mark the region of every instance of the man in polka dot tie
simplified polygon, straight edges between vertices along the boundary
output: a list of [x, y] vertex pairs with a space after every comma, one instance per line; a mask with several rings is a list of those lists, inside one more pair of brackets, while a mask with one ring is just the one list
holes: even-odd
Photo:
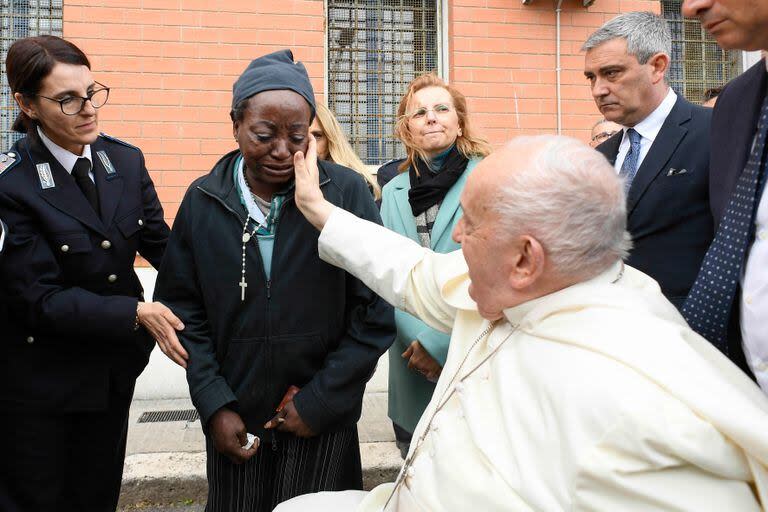
[[[768, 250], [768, 194], [764, 194], [766, 179], [766, 140], [768, 136], [768, 100], [766, 92], [768, 73], [765, 60], [760, 61], [725, 87], [718, 99], [713, 116], [712, 137], [718, 143], [712, 145], [710, 159], [710, 205], [715, 221], [717, 232], [683, 310], [684, 315], [692, 327], [709, 340], [745, 371], [753, 374], [763, 390], [768, 391]], [[761, 0], [684, 0], [682, 11], [685, 16], [698, 18], [722, 48], [748, 50], [768, 49], [768, 2]]]

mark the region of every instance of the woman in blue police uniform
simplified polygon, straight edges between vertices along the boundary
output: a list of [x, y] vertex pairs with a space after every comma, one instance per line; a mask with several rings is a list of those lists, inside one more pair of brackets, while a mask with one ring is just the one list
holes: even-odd
[[124, 142], [99, 134], [97, 109], [106, 103], [110, 90], [92, 78], [88, 59], [75, 45], [51, 35], [18, 40], [8, 51], [6, 65], [9, 85], [22, 111], [13, 128], [27, 134], [0, 157], [0, 216], [7, 227], [0, 270], [0, 297], [9, 314], [0, 343], [0, 489], [0, 503], [26, 511], [114, 511], [117, 505], [124, 459], [128, 412], [135, 380], [146, 364], [155, 338], [162, 347], [183, 326], [163, 304], [143, 302], [142, 286], [132, 268], [137, 252], [158, 267], [170, 233], [140, 150]]

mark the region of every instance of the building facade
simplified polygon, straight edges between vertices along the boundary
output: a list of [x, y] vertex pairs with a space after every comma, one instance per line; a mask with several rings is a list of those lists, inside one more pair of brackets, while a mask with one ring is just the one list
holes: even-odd
[[287, 47], [306, 65], [318, 96], [334, 110], [364, 162], [374, 166], [403, 153], [391, 135], [398, 103], [407, 83], [417, 74], [434, 70], [467, 95], [473, 125], [495, 145], [520, 134], [559, 132], [587, 140], [590, 126], [600, 119], [584, 77], [581, 44], [593, 30], [618, 13], [640, 10], [662, 13], [669, 20], [675, 42], [670, 80], [675, 90], [698, 102], [706, 88], [723, 84], [746, 66], [743, 54], [722, 52], [703, 32], [697, 22], [680, 18], [680, 0], [316, 0], [0, 0], [2, 31], [3, 82], [0, 91], [0, 141], [5, 149], [14, 137], [8, 130], [15, 113], [4, 77], [4, 55], [10, 43], [17, 38], [46, 32], [64, 36], [79, 45], [90, 56], [95, 79], [111, 87], [110, 102], [100, 113], [102, 130], [141, 147], [170, 222], [190, 182], [210, 169], [219, 156], [235, 147], [229, 115], [232, 83], [252, 58]]

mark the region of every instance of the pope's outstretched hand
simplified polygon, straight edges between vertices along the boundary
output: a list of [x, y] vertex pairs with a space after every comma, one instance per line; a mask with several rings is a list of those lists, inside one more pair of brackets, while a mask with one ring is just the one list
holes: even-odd
[[295, 200], [298, 208], [309, 222], [321, 231], [335, 207], [323, 197], [319, 184], [319, 173], [317, 162], [316, 142], [313, 136], [309, 133], [309, 144], [306, 156], [301, 152], [296, 152], [294, 156], [295, 176]]

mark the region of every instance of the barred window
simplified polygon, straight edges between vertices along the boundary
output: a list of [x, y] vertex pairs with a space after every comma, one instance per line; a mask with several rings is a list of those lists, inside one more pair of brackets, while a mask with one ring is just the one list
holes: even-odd
[[691, 102], [702, 103], [705, 91], [711, 88], [722, 86], [742, 72], [741, 51], [726, 51], [719, 47], [712, 36], [705, 31], [698, 20], [683, 18], [681, 14], [682, 0], [662, 0], [662, 15], [667, 20], [672, 36], [672, 48], [671, 65], [668, 77], [672, 88]]
[[5, 61], [7, 52], [10, 46], [15, 40], [26, 37], [45, 34], [62, 35], [62, 16], [63, 0], [0, 0], [0, 68], [0, 133], [0, 151], [6, 151], [21, 135], [11, 131], [11, 127], [17, 115], [18, 110], [9, 88], [5, 71]]
[[379, 164], [390, 159], [404, 156], [402, 144], [393, 137], [397, 106], [410, 80], [423, 73], [438, 70], [439, 41], [437, 0], [328, 0], [327, 50], [328, 54], [328, 104], [345, 130], [355, 151], [366, 164]]

